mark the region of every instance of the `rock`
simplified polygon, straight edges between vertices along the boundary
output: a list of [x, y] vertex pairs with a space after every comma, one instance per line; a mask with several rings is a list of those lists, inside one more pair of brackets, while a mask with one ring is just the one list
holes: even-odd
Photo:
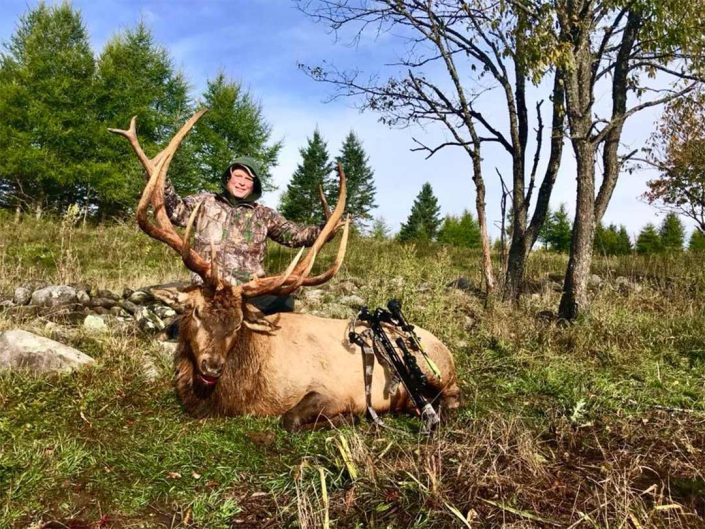
[[0, 333], [0, 368], [15, 370], [24, 369], [39, 373], [54, 371], [67, 372], [94, 362], [91, 357], [75, 349], [50, 339], [39, 336], [23, 330], [10, 330]]
[[165, 324], [160, 318], [145, 307], [142, 307], [135, 316], [139, 326], [144, 332], [151, 332], [160, 331], [165, 328]]
[[78, 290], [77, 293], [77, 301], [82, 304], [87, 305], [89, 304], [91, 298], [90, 297], [87, 291], [83, 290]]
[[358, 287], [353, 281], [349, 280], [344, 280], [346, 281], [342, 281], [336, 285], [336, 290], [341, 293], [345, 295], [350, 295], [355, 293], [358, 291]]
[[106, 308], [98, 306], [99, 307], [94, 307], [91, 309], [93, 313], [100, 315], [105, 315], [110, 314], [110, 311]]
[[97, 315], [89, 315], [85, 317], [83, 322], [83, 326], [87, 331], [97, 333], [105, 332], [108, 328], [103, 318]]
[[173, 318], [177, 314], [175, 310], [170, 307], [160, 305], [156, 305], [152, 307], [152, 312], [162, 320]]
[[359, 308], [365, 305], [365, 302], [363, 298], [357, 295], [346, 295], [348, 296], [343, 296], [337, 301], [341, 304], [359, 310]]
[[303, 299], [307, 305], [311, 306], [315, 306], [321, 304], [325, 295], [325, 291], [321, 289], [303, 289]]
[[430, 284], [428, 283], [422, 283], [420, 284], [419, 284], [416, 290], [419, 294], [420, 293], [430, 292], [432, 288]]
[[109, 314], [116, 317], [122, 317], [129, 316], [129, 314], [123, 309], [119, 305], [115, 305], [109, 309]]
[[71, 303], [75, 303], [77, 299], [77, 293], [74, 288], [64, 285], [59, 285], [42, 288], [33, 292], [31, 298], [31, 304], [37, 306], [53, 307], [59, 305]]
[[101, 298], [108, 299], [114, 301], [118, 301], [122, 298], [115, 293], [109, 290], [102, 289], [97, 291], [96, 296], [96, 297]]
[[155, 364], [154, 359], [148, 356], [146, 356], [141, 363], [142, 367], [142, 374], [148, 382], [153, 382], [159, 378], [159, 370]]
[[149, 293], [141, 290], [137, 290], [132, 293], [127, 299], [132, 303], [138, 305], [142, 305], [153, 301], [154, 297]]
[[319, 315], [326, 317], [345, 319], [351, 318], [355, 314], [355, 310], [345, 305], [338, 303], [332, 303], [321, 306], [319, 310], [313, 313]]
[[168, 341], [160, 341], [159, 344], [161, 355], [164, 359], [171, 360], [175, 354], [178, 346], [178, 342]]
[[101, 307], [107, 309], [114, 307], [117, 303], [115, 300], [107, 298], [101, 297], [93, 297], [89, 302], [88, 306], [93, 307]]
[[473, 289], [473, 285], [469, 279], [461, 276], [447, 284], [446, 286], [450, 288], [454, 288], [465, 291], [469, 291]]
[[128, 300], [123, 300], [120, 304], [121, 307], [127, 312], [132, 315], [135, 315], [140, 309], [140, 307], [136, 305], [136, 304]]
[[626, 294], [631, 293], [638, 293], [642, 291], [642, 287], [640, 284], [633, 282], [628, 278], [623, 276], [620, 276], [615, 279], [614, 283], [617, 290], [621, 292]]
[[15, 305], [27, 305], [31, 301], [33, 289], [24, 286], [16, 287], [14, 294], [13, 301]]
[[598, 288], [602, 285], [603, 281], [601, 277], [599, 275], [595, 274], [591, 274], [588, 278], [587, 284], [589, 288]]
[[125, 287], [123, 290], [122, 297], [123, 299], [128, 300], [129, 298], [134, 292], [132, 289]]

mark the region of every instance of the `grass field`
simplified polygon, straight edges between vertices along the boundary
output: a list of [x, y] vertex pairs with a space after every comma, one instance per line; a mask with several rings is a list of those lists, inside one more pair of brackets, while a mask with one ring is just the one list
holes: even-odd
[[[171, 386], [171, 367], [154, 339], [129, 326], [112, 325], [105, 335], [89, 335], [79, 326], [0, 314], [0, 331], [20, 327], [75, 346], [98, 360], [95, 365], [70, 375], [41, 377], [0, 372], [0, 527], [138, 528], [165, 527], [437, 528], [444, 527], [705, 527], [705, 268], [696, 255], [596, 258], [591, 310], [572, 326], [557, 325], [546, 311], [555, 311], [560, 293], [551, 286], [565, 268], [565, 257], [536, 251], [529, 262], [529, 292], [516, 309], [499, 303], [487, 310], [479, 296], [445, 286], [461, 275], [479, 288], [479, 256], [473, 251], [353, 239], [343, 268], [334, 281], [353, 280], [361, 285], [359, 293], [371, 307], [382, 305], [392, 296], [401, 298], [408, 318], [445, 340], [457, 358], [464, 405], [431, 440], [418, 434], [419, 422], [410, 416], [388, 419], [393, 430], [374, 433], [366, 421], [340, 429], [293, 435], [281, 431], [275, 419], [245, 418], [194, 420], [184, 414]], [[81, 226], [72, 219], [37, 220], [0, 214], [0, 293], [9, 298], [15, 286], [30, 280], [84, 284], [118, 291], [188, 277], [177, 256], [130, 225]], [[272, 247], [269, 269], [282, 270], [293, 252]], [[161, 373], [155, 382], [146, 379], [143, 358], [153, 357]]]

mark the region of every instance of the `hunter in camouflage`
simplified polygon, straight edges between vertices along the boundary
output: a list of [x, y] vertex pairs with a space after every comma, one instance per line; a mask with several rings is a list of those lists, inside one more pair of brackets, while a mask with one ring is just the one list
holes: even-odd
[[[317, 226], [302, 226], [288, 220], [271, 208], [257, 203], [262, 191], [261, 183], [258, 174], [261, 170], [257, 160], [247, 157], [235, 159], [222, 175], [223, 192], [216, 194], [207, 191], [181, 199], [168, 181], [165, 190], [165, 207], [173, 223], [185, 227], [192, 211], [199, 203], [203, 202], [194, 226], [194, 236], [193, 249], [206, 259], [210, 260], [212, 244], [219, 276], [226, 282], [233, 285], [249, 281], [255, 276], [260, 278], [266, 274], [263, 267], [267, 237], [287, 247], [311, 246], [322, 229]], [[197, 283], [203, 282], [197, 274], [192, 274], [192, 282]]]

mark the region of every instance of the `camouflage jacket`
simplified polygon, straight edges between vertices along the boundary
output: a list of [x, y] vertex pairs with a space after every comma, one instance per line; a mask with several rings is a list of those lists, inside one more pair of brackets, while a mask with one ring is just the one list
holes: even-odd
[[[287, 220], [275, 210], [255, 202], [232, 205], [222, 196], [209, 192], [205, 192], [183, 198], [179, 197], [171, 184], [165, 186], [165, 208], [173, 223], [182, 227], [186, 225], [190, 215], [199, 202], [203, 202], [193, 229], [194, 236], [193, 249], [210, 262], [212, 243], [219, 275], [225, 282], [233, 285], [249, 281], [254, 276], [261, 277], [265, 275], [264, 264], [267, 237], [279, 243], [289, 247], [311, 246], [322, 229], [316, 226], [302, 226]], [[192, 282], [202, 283], [200, 276], [192, 273]]]

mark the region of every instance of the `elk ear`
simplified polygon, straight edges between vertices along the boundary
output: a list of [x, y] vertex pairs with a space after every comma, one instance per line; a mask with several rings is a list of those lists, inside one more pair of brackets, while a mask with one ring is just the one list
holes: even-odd
[[268, 333], [272, 332], [278, 328], [277, 322], [278, 324], [279, 316], [274, 321], [270, 321], [266, 319], [264, 314], [256, 306], [249, 304], [245, 304], [243, 308], [243, 324], [249, 329], [258, 332], [263, 332]]

